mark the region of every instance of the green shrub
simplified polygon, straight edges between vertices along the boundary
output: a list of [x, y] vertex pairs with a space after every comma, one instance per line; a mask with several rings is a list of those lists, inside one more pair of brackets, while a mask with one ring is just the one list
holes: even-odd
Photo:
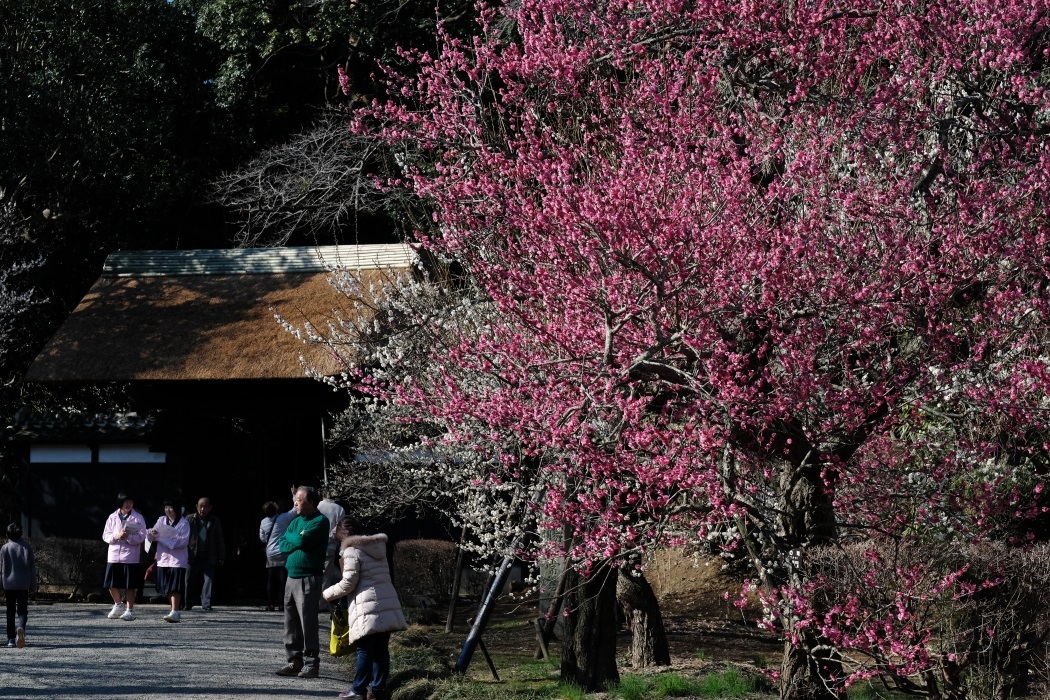
[[731, 668], [721, 672], [704, 676], [700, 681], [700, 691], [698, 695], [709, 697], [728, 698], [742, 697], [757, 690], [755, 681], [742, 675], [735, 669]]
[[36, 561], [40, 593], [62, 594], [68, 596], [70, 600], [78, 600], [103, 591], [101, 585], [106, 564], [107, 546], [101, 539], [84, 539], [57, 537], [41, 537], [28, 540], [33, 547]]
[[[455, 574], [455, 546], [453, 542], [431, 539], [400, 540], [395, 546], [391, 558], [393, 580], [403, 603], [406, 607], [424, 611], [423, 615], [428, 618], [441, 614], [437, 607], [449, 601]], [[416, 611], [406, 610], [406, 614]]]
[[586, 693], [581, 687], [570, 683], [563, 683], [558, 686], [557, 697], [561, 700], [584, 700]]
[[649, 685], [643, 677], [629, 675], [621, 677], [620, 682], [614, 692], [623, 700], [644, 700], [648, 697], [649, 689]]
[[676, 673], [668, 673], [656, 677], [656, 686], [654, 692], [655, 697], [683, 697], [700, 694], [697, 691], [699, 686], [699, 682]]

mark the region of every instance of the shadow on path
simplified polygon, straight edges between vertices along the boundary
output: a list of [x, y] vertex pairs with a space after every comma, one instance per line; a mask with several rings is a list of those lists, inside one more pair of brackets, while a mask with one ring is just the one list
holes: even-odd
[[75, 604], [30, 605], [25, 649], [0, 647], [0, 698], [11, 699], [145, 700], [178, 698], [182, 700], [235, 698], [331, 698], [348, 686], [347, 659], [334, 659], [327, 655], [328, 614], [321, 614], [321, 678], [314, 679], [285, 678], [273, 672], [285, 663], [283, 644], [283, 615], [250, 607], [221, 607], [209, 612], [185, 611], [179, 624], [162, 621], [168, 606], [146, 604], [136, 606], [136, 621], [108, 620], [109, 604]]

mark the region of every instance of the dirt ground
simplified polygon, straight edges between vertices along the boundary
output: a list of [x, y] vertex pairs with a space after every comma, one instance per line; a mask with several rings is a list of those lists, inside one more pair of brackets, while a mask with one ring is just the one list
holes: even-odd
[[[748, 676], [761, 675], [765, 669], [778, 669], [782, 658], [783, 642], [753, 623], [760, 613], [754, 602], [742, 612], [728, 602], [739, 597], [741, 577], [725, 570], [719, 560], [694, 560], [671, 553], [658, 556], [645, 571], [660, 603], [672, 659], [671, 668], [631, 669], [629, 662], [630, 632], [622, 625], [618, 637], [618, 661], [623, 673], [642, 674], [675, 671], [687, 676], [697, 677], [734, 668]], [[525, 663], [532, 659], [537, 648], [535, 622], [539, 612], [536, 603], [515, 602], [504, 597], [496, 607], [483, 638], [485, 645], [498, 666]], [[456, 628], [451, 635], [444, 635], [442, 645], [449, 648], [452, 658], [456, 657], [469, 629], [467, 618], [475, 613], [476, 606], [466, 605], [457, 617]], [[1033, 677], [1027, 698], [1050, 698], [1045, 679]], [[476, 654], [469, 674], [476, 678], [489, 678], [483, 654]], [[555, 659], [560, 651], [556, 639], [550, 650]], [[767, 698], [760, 691], [753, 698]]]
[[[779, 666], [783, 643], [746, 620], [753, 620], [757, 611], [752, 608], [743, 613], [725, 600], [726, 592], [735, 600], [740, 590], [740, 580], [723, 570], [719, 560], [694, 560], [671, 553], [660, 556], [648, 568], [646, 575], [660, 601], [672, 659], [672, 669], [690, 675], [704, 673], [731, 665], [755, 671]], [[497, 604], [482, 639], [492, 657], [528, 660], [537, 650], [535, 621], [539, 613], [535, 602], [516, 602], [505, 597]], [[469, 629], [468, 618], [474, 614], [477, 606], [468, 604], [458, 610], [454, 632], [444, 638], [444, 645], [461, 644]], [[618, 659], [623, 667], [628, 666], [630, 636], [626, 627], [620, 627]], [[484, 657], [479, 653], [472, 663], [472, 670], [485, 669]], [[556, 639], [550, 651], [555, 656], [558, 652]], [[449, 649], [454, 656], [459, 649]]]
[[760, 667], [779, 666], [783, 643], [754, 624], [761, 612], [754, 601], [743, 612], [730, 603], [739, 598], [742, 577], [727, 570], [723, 561], [717, 558], [693, 558], [674, 550], [664, 550], [656, 553], [644, 572], [660, 602], [673, 661], [676, 665], [687, 663], [692, 657], [711, 662], [728, 662], [754, 665]]

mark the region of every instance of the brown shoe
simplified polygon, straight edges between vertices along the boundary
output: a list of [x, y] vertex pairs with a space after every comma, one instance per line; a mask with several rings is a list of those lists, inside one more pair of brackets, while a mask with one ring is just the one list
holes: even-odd
[[294, 676], [299, 675], [303, 667], [302, 663], [289, 662], [288, 664], [280, 668], [276, 672], [276, 674], [282, 676]]
[[319, 667], [316, 665], [304, 666], [301, 671], [298, 672], [298, 677], [303, 678], [319, 678]]

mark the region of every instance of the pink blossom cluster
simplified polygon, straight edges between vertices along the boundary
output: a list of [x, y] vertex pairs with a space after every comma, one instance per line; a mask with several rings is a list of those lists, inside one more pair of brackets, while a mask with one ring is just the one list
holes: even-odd
[[[1031, 639], [1047, 626], [1041, 603], [1046, 574], [1045, 545], [1034, 554], [1000, 545], [964, 546], [952, 551], [939, 551], [914, 542], [864, 549], [849, 547], [813, 556], [807, 564], [812, 574], [803, 585], [762, 592], [763, 603], [777, 614], [766, 621], [767, 627], [783, 632], [790, 643], [803, 647], [814, 636], [835, 651], [845, 663], [835, 685], [840, 687], [878, 675], [897, 688], [932, 694], [957, 692], [966, 679], [960, 671], [979, 664], [1000, 668], [1031, 650]], [[870, 562], [872, 569], [858, 568], [859, 558]]]
[[792, 563], [798, 552], [845, 537], [940, 537], [944, 542], [1027, 536], [1019, 523], [1045, 513], [1036, 462], [1048, 452], [1044, 424], [1050, 369], [1045, 345], [1050, 254], [1050, 99], [1046, 87], [1050, 0], [831, 1], [525, 0], [482, 7], [479, 34], [470, 43], [439, 35], [440, 52], [413, 56], [417, 73], [389, 76], [390, 94], [354, 114], [354, 127], [407, 152], [403, 181], [433, 208], [433, 228], [419, 232], [424, 246], [460, 264], [492, 311], [486, 328], [443, 346], [433, 355], [434, 371], [387, 387], [395, 400], [447, 429], [446, 441], [466, 449], [505, 451], [492, 469], [499, 479], [526, 479], [546, 485], [536, 513], [548, 528], [568, 528], [570, 555], [583, 562], [615, 558], [662, 541], [725, 536], [747, 545], [788, 639], [878, 655], [903, 675], [927, 665], [929, 633], [910, 605], [924, 572], [900, 572], [893, 606], [871, 611], [851, 595], [813, 602], [820, 580], [807, 580]]

